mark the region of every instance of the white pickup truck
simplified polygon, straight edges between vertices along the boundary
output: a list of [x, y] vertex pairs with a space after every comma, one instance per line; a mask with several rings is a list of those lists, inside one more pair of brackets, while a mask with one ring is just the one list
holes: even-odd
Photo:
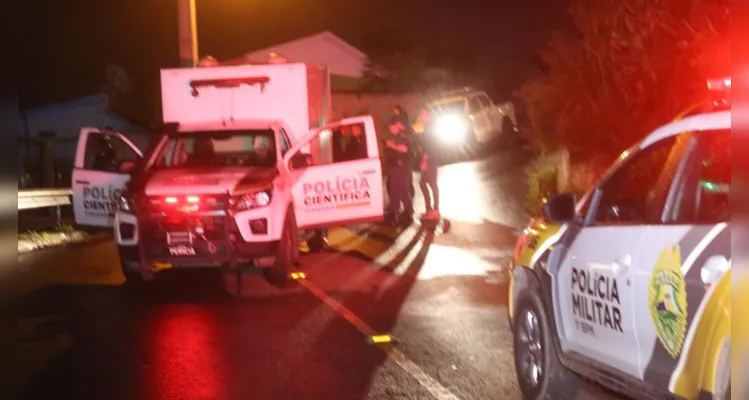
[[[163, 118], [166, 128], [144, 153], [122, 134], [89, 128], [81, 129], [73, 174], [74, 209], [77, 224], [92, 226], [113, 226], [125, 278], [136, 283], [149, 282], [160, 268], [214, 267], [232, 271], [252, 269], [282, 281], [290, 274], [299, 251], [300, 229], [313, 233], [307, 242], [312, 250], [324, 248], [326, 227], [379, 220], [383, 218], [383, 186], [377, 139], [372, 118], [364, 115], [324, 125], [330, 99], [328, 70], [302, 64], [275, 64], [161, 70]], [[351, 131], [362, 132], [366, 149], [358, 159], [335, 159], [331, 149], [333, 141]], [[118, 153], [112, 162], [96, 162], [102, 148], [115, 149]]]
[[515, 109], [512, 102], [506, 102], [498, 105], [494, 104], [485, 92], [467, 88], [444, 93], [427, 104], [427, 108], [430, 112], [437, 138], [449, 146], [462, 145], [473, 148], [495, 142], [509, 130], [517, 131], [518, 124], [515, 114]]

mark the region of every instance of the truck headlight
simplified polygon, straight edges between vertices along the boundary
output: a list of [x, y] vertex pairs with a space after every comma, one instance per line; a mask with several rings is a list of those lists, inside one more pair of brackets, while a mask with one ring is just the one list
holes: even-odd
[[437, 119], [435, 128], [437, 136], [442, 140], [453, 143], [459, 142], [464, 140], [466, 135], [468, 132], [468, 125], [465, 120], [456, 115], [443, 115]]
[[231, 200], [234, 210], [239, 211], [247, 210], [266, 206], [270, 203], [272, 195], [272, 190], [270, 189], [260, 190], [250, 193], [234, 196]]

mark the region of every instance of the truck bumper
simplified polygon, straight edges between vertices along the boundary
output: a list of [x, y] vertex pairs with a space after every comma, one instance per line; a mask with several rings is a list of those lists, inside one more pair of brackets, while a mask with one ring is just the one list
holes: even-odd
[[[115, 216], [114, 234], [123, 266], [132, 269], [139, 269], [144, 272], [154, 272], [168, 268], [212, 267], [219, 268], [243, 268], [254, 269], [274, 266], [279, 241], [268, 234], [271, 229], [268, 223], [265, 234], [259, 232], [251, 237], [252, 241], [246, 241], [244, 237], [246, 233], [237, 227], [237, 220], [247, 223], [248, 218], [238, 218], [227, 213], [213, 213], [209, 215], [191, 215], [188, 220], [182, 219], [177, 223], [167, 223], [162, 217], [156, 218], [137, 216], [131, 213], [117, 212]], [[171, 235], [175, 232], [180, 232], [180, 244], [175, 244]]]

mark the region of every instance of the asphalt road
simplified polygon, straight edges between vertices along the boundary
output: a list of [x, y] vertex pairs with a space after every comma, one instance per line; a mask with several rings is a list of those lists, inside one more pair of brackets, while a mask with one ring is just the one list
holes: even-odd
[[[19, 257], [18, 267], [10, 288], [19, 304], [19, 355], [22, 398], [35, 399], [468, 399], [520, 399], [513, 366], [511, 337], [507, 317], [507, 268], [517, 231], [527, 222], [522, 209], [526, 155], [519, 149], [510, 149], [486, 160], [449, 165], [440, 170], [443, 215], [452, 221], [451, 231], [432, 233], [414, 225], [401, 232], [373, 225], [332, 230], [330, 252], [303, 256], [300, 267], [307, 277], [285, 292], [270, 290], [250, 276], [242, 281], [242, 298], [228, 296], [226, 290], [237, 292], [237, 282], [214, 273], [196, 270], [163, 272], [147, 293], [134, 293], [124, 285], [114, 244], [106, 237], [84, 245], [45, 250]], [[372, 335], [391, 335], [395, 342], [374, 344]], [[580, 398], [609, 398], [595, 390], [581, 393]]]

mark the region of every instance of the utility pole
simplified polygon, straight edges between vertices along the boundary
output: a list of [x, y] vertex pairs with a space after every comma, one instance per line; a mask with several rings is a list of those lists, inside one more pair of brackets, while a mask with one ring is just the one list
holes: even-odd
[[182, 67], [196, 67], [198, 62], [198, 43], [195, 0], [177, 0], [178, 6], [179, 47], [180, 62]]

